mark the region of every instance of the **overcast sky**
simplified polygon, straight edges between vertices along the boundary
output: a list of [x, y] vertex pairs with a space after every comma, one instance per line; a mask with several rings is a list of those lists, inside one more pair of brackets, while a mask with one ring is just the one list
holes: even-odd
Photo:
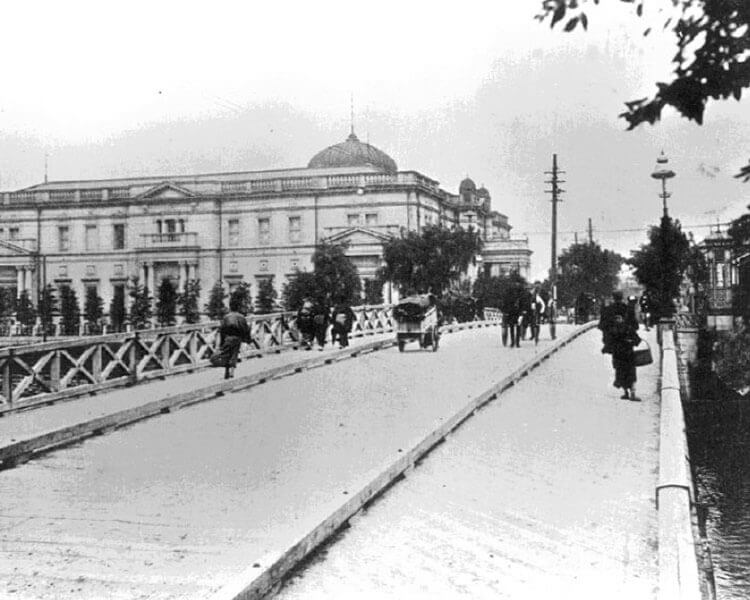
[[480, 2], [330, 1], [220, 2], [66, 2], [5, 3], [0, 7], [2, 67], [0, 81], [0, 189], [14, 190], [43, 180], [45, 153], [49, 154], [50, 180], [302, 167], [320, 148], [345, 140], [350, 124], [350, 94], [354, 96], [356, 134], [393, 156], [401, 170], [418, 170], [454, 193], [466, 174], [490, 189], [494, 208], [508, 215], [515, 235], [528, 235], [534, 252], [532, 274], [541, 278], [549, 264], [550, 208], [544, 182], [555, 152], [566, 176], [564, 202], [559, 209], [560, 248], [572, 243], [575, 229], [582, 240], [591, 216], [596, 241], [625, 254], [645, 240], [645, 229], [660, 218], [659, 184], [649, 177], [662, 148], [678, 176], [670, 182], [670, 211], [701, 240], [709, 231], [704, 225], [738, 217], [750, 201], [750, 186], [732, 177], [750, 156], [750, 113], [746, 102], [711, 103], [702, 128], [666, 111], [662, 123], [627, 132], [619, 115], [626, 101], [652, 94], [654, 82], [669, 77], [674, 46], [669, 33], [641, 37], [651, 15], [637, 19], [633, 6], [611, 0], [589, 10], [589, 32], [563, 33], [534, 21], [538, 0]]

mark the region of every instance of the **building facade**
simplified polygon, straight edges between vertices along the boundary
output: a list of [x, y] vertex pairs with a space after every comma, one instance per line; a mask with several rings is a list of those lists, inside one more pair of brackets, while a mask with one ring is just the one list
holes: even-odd
[[256, 294], [260, 280], [271, 279], [278, 293], [296, 270], [309, 270], [315, 246], [323, 241], [349, 243], [347, 252], [364, 280], [373, 279], [382, 262], [382, 243], [405, 230], [419, 231], [427, 225], [474, 227], [484, 239], [482, 269], [495, 275], [515, 268], [528, 277], [531, 253], [526, 240], [511, 239], [508, 217], [491, 209], [489, 192], [466, 178], [456, 195], [441, 188], [438, 182], [415, 171], [400, 171], [391, 157], [374, 147], [359, 141], [353, 131], [345, 142], [328, 147], [314, 156], [306, 168], [209, 174], [47, 182], [0, 195], [0, 286], [12, 289], [17, 297], [26, 290], [34, 303], [44, 284], [73, 287], [81, 303], [88, 287], [95, 287], [107, 309], [115, 294], [125, 292], [135, 276], [154, 293], [163, 278], [168, 277], [181, 289], [189, 279], [202, 282], [201, 308], [207, 301], [210, 288], [219, 280], [230, 289], [245, 281]]

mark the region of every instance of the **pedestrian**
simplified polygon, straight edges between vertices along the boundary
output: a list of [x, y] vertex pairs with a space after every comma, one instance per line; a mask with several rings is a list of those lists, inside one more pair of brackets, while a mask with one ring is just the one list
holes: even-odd
[[637, 333], [638, 324], [635, 318], [634, 309], [635, 301], [630, 307], [624, 303], [622, 291], [615, 291], [612, 296], [614, 302], [603, 309], [598, 328], [603, 332], [603, 353], [608, 353], [612, 355], [612, 363], [615, 373], [614, 387], [623, 389], [623, 394], [620, 398], [635, 401], [641, 400], [636, 396], [635, 384], [637, 379], [634, 357], [634, 347], [639, 344], [640, 338]]
[[321, 303], [315, 303], [313, 309], [313, 318], [314, 336], [318, 346], [318, 350], [322, 351], [325, 345], [329, 323], [330, 313], [330, 309]]
[[230, 312], [223, 317], [219, 330], [220, 340], [220, 348], [218, 353], [210, 358], [213, 366], [225, 366], [224, 380], [233, 378], [242, 342], [248, 343], [252, 341], [250, 328], [244, 314], [242, 314], [243, 302], [241, 296], [231, 296], [229, 303]]
[[510, 348], [520, 347], [521, 331], [521, 326], [520, 322], [522, 318], [521, 307], [521, 296], [524, 290], [515, 284], [511, 284], [505, 291], [502, 301], [502, 337], [504, 346], [510, 336]]
[[340, 348], [346, 348], [349, 344], [348, 336], [352, 329], [353, 323], [356, 317], [350, 305], [343, 300], [335, 304], [331, 317], [332, 329], [331, 340], [334, 345], [338, 339]]
[[642, 321], [643, 321], [646, 331], [650, 331], [651, 317], [651, 303], [648, 294], [645, 290], [640, 298], [639, 303]]
[[315, 331], [314, 319], [315, 309], [315, 305], [311, 297], [304, 297], [300, 308], [297, 314], [297, 328], [300, 333], [301, 342], [305, 350], [311, 350], [312, 343]]

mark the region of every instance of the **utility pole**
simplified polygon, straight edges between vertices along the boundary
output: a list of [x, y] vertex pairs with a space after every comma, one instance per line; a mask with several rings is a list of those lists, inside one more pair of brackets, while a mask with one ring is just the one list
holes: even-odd
[[589, 216], [588, 221], [588, 232], [589, 244], [593, 244], [593, 233], [592, 224], [592, 220]]
[[551, 339], [556, 339], [556, 326], [555, 322], [556, 314], [557, 290], [556, 286], [557, 282], [557, 203], [561, 201], [559, 197], [564, 191], [557, 186], [565, 181], [559, 179], [559, 175], [565, 172], [558, 170], [557, 161], [557, 155], [553, 153], [553, 164], [552, 171], [544, 173], [552, 176], [551, 180], [544, 181], [552, 185], [552, 190], [545, 190], [545, 193], [551, 193], [552, 197], [552, 222], [551, 245], [551, 262], [550, 281], [551, 285], [550, 330]]

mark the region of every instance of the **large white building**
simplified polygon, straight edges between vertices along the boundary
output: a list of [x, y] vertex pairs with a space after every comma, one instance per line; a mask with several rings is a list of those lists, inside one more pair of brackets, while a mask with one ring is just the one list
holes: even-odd
[[153, 292], [165, 276], [181, 287], [189, 279], [199, 279], [202, 286], [201, 308], [206, 303], [209, 289], [219, 280], [230, 288], [245, 280], [256, 293], [259, 280], [270, 277], [279, 293], [286, 280], [297, 270], [309, 269], [315, 245], [324, 240], [348, 243], [348, 253], [364, 279], [372, 278], [381, 264], [382, 242], [404, 230], [418, 230], [430, 224], [471, 226], [480, 231], [485, 242], [481, 265], [486, 272], [495, 274], [515, 268], [528, 277], [530, 257], [527, 240], [512, 240], [507, 216], [490, 209], [490, 193], [467, 178], [455, 195], [441, 188], [438, 182], [415, 171], [399, 171], [394, 160], [377, 148], [359, 141], [353, 131], [346, 140], [316, 153], [306, 168], [190, 175], [170, 175], [116, 179], [47, 182], [0, 195], [0, 285], [20, 293], [26, 289], [34, 302], [41, 285], [71, 286], [82, 301], [87, 287], [95, 286], [107, 308], [118, 287], [125, 289], [130, 279], [137, 276]]

